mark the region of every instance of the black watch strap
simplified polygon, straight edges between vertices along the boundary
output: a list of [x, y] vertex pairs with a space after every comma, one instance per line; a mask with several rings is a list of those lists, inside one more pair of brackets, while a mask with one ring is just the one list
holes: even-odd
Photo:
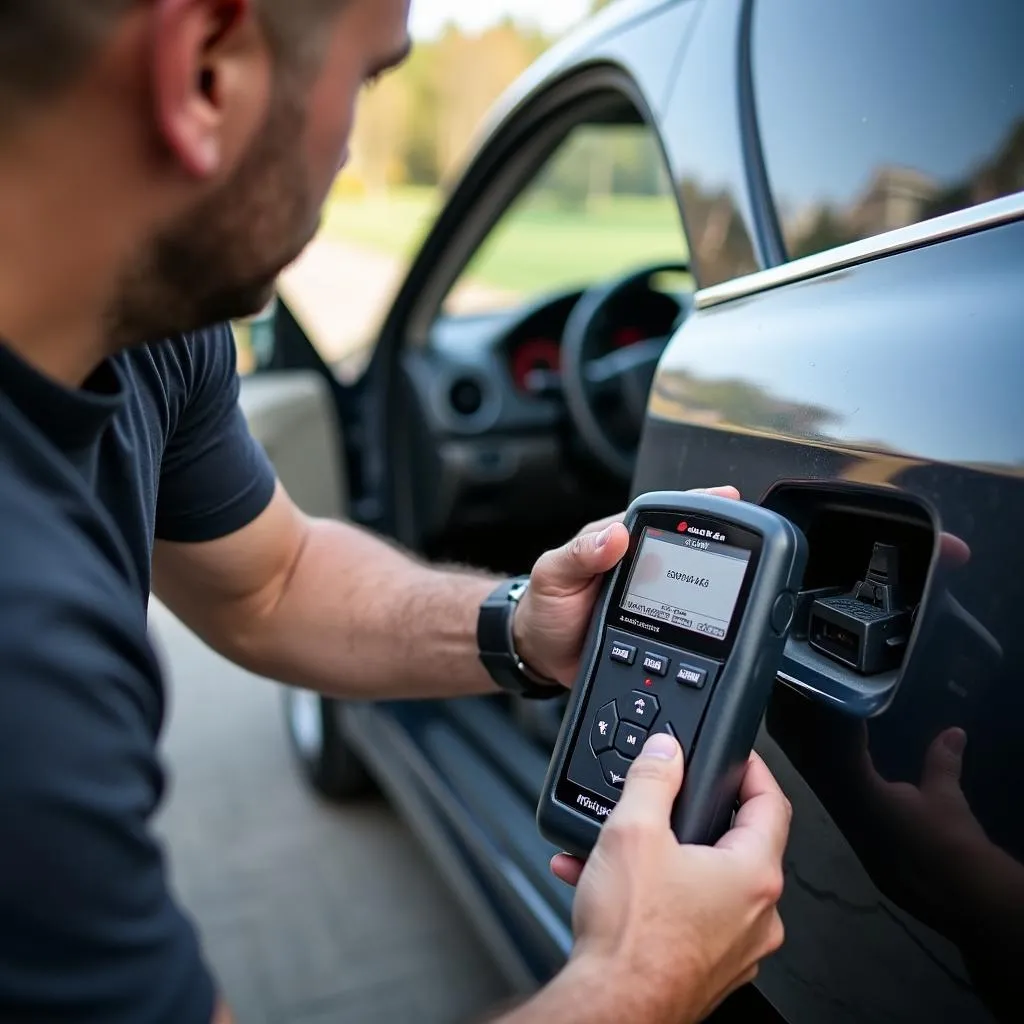
[[550, 699], [567, 693], [566, 689], [555, 681], [543, 678], [531, 670], [521, 659], [515, 649], [512, 626], [515, 610], [529, 583], [529, 577], [517, 577], [505, 581], [496, 588], [481, 605], [478, 619], [477, 638], [480, 660], [499, 687], [516, 695], [532, 699]]

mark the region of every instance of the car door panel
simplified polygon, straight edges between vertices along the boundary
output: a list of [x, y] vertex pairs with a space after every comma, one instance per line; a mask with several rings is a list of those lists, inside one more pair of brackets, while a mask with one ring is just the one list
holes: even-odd
[[[1015, 292], [1020, 268], [1021, 225], [1014, 223], [901, 255], [822, 275], [763, 293], [757, 299], [757, 328], [736, 336], [736, 303], [709, 308], [689, 329], [691, 334], [666, 352], [652, 398], [651, 413], [661, 420], [700, 415], [723, 419], [739, 431], [762, 432], [781, 439], [820, 440], [831, 447], [861, 450], [869, 454], [962, 464], [994, 463], [1014, 466], [1021, 457], [1024, 410], [1019, 391], [1020, 306], [1004, 301]], [[943, 295], [934, 294], [941, 279]]]
[[[1024, 714], [1022, 612], [1024, 592], [1019, 526], [1024, 510], [1024, 416], [1021, 339], [1024, 316], [1024, 221], [1019, 220], [802, 279], [764, 278], [776, 286], [701, 309], [682, 327], [666, 352], [654, 383], [634, 491], [731, 482], [753, 501], [764, 500], [779, 481], [855, 490], [916, 502], [937, 531], [926, 589], [901, 673], [875, 704], [826, 700], [790, 666], [766, 717], [758, 747], [782, 782], [795, 808], [783, 906], [788, 942], [763, 968], [758, 986], [789, 1021], [1016, 1020], [1015, 966], [1024, 950], [1024, 829], [1019, 811], [1019, 745]], [[940, 733], [954, 726], [967, 732], [959, 787]], [[839, 548], [847, 541], [840, 533], [816, 541]]]
[[332, 395], [326, 379], [316, 371], [288, 370], [262, 373], [242, 378], [240, 386], [240, 404], [252, 433], [265, 449], [280, 480], [298, 506], [309, 515], [326, 518], [340, 518], [347, 508], [347, 486], [342, 467], [342, 437]]

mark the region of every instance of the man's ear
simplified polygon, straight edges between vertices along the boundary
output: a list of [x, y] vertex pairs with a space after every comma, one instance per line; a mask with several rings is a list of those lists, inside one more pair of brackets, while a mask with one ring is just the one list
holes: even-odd
[[270, 96], [272, 59], [254, 9], [254, 0], [155, 0], [152, 7], [151, 62], [151, 84], [159, 131], [169, 152], [186, 173], [198, 178], [219, 177], [238, 160], [263, 122]]

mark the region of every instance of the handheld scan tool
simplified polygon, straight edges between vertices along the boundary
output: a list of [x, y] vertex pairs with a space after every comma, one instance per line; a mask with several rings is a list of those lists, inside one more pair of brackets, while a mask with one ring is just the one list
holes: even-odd
[[755, 505], [696, 492], [659, 492], [642, 495], [630, 504], [625, 521], [631, 539], [625, 559], [605, 578], [581, 659], [580, 669], [556, 744], [538, 810], [540, 833], [568, 852], [584, 857], [596, 841], [601, 823], [616, 804], [631, 763], [651, 733], [668, 732], [682, 743], [686, 764], [684, 783], [673, 811], [672, 826], [681, 843], [714, 843], [729, 827], [746, 763], [768, 702], [792, 620], [806, 561], [806, 539], [799, 529], [782, 516]]

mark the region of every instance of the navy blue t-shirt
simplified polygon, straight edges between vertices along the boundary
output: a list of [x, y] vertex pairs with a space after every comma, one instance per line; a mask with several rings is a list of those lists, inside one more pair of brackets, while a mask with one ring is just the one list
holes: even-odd
[[269, 503], [276, 482], [266, 456], [250, 435], [239, 408], [234, 343], [227, 326], [127, 351], [103, 364], [80, 391], [68, 391], [36, 373], [0, 343], [0, 1020], [120, 1024], [208, 1024], [215, 1009], [214, 988], [192, 925], [170, 896], [162, 851], [149, 826], [166, 784], [156, 747], [164, 719], [164, 681], [146, 631], [153, 537], [180, 542], [204, 541], [230, 534], [256, 518]]

